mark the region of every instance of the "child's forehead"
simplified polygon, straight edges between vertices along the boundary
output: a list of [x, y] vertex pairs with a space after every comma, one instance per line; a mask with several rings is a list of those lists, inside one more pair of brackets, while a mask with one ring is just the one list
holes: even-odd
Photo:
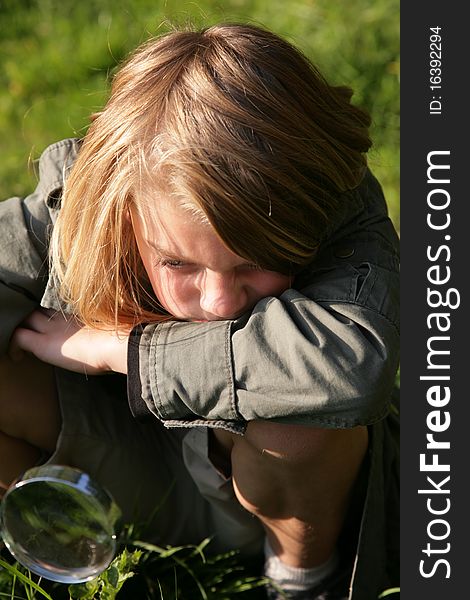
[[159, 191], [141, 198], [131, 207], [134, 216], [138, 217], [142, 227], [148, 231], [153, 231], [164, 230], [176, 226], [183, 226], [188, 227], [201, 225], [210, 227], [209, 220], [200, 207], [191, 200], [167, 195]]
[[156, 252], [160, 256], [170, 257], [203, 264], [225, 266], [235, 263], [246, 262], [226, 247], [212, 226], [208, 223], [202, 223], [180, 206], [165, 201], [158, 211], [144, 210], [143, 214], [132, 211], [132, 222], [137, 240], [143, 248], [148, 248], [152, 254]]

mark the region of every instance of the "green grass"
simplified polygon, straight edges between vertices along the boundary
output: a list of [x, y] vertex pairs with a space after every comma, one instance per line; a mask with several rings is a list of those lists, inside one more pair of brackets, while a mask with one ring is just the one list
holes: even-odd
[[4, 558], [0, 558], [0, 597], [21, 600], [43, 599], [50, 600], [113, 600], [117, 597], [121, 600], [237, 600], [261, 600], [265, 598], [265, 585], [267, 580], [258, 574], [261, 565], [251, 565], [241, 560], [235, 551], [215, 556], [206, 553], [211, 541], [205, 540], [197, 546], [161, 547], [137, 541], [128, 541], [108, 568], [97, 578], [85, 583], [71, 585], [54, 583], [37, 577], [17, 563], [4, 551]]
[[[235, 551], [217, 556], [206, 555], [206, 549], [210, 542], [205, 539], [199, 546], [187, 546], [163, 548], [138, 542], [134, 542], [123, 548], [110, 565], [99, 577], [86, 583], [71, 585], [54, 583], [37, 577], [7, 556], [0, 558], [0, 598], [15, 600], [113, 600], [197, 600], [266, 600], [265, 588], [268, 580], [256, 574], [260, 566], [243, 562]], [[399, 600], [400, 588], [396, 587], [385, 590], [379, 594], [377, 599]]]
[[101, 107], [106, 99], [109, 76], [123, 57], [144, 39], [165, 29], [166, 22], [205, 25], [221, 21], [249, 21], [261, 24], [284, 36], [304, 51], [320, 68], [332, 82], [350, 85], [355, 91], [354, 101], [370, 110], [373, 117], [374, 148], [370, 155], [370, 165], [383, 185], [394, 222], [398, 229], [399, 209], [399, 0], [351, 0], [347, 2], [327, 0], [194, 0], [20, 0], [0, 0], [0, 198], [26, 194], [34, 188], [36, 178], [29, 161], [37, 158], [46, 146], [61, 138], [83, 134], [86, 130], [89, 115]]

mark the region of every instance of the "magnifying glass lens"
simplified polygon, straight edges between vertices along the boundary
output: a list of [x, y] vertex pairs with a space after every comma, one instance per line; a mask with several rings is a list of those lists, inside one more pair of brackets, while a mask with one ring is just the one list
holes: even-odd
[[64, 583], [77, 583], [87, 581], [99, 575], [113, 559], [116, 549], [115, 525], [120, 511], [107, 493], [93, 482], [87, 474], [75, 469], [53, 465], [45, 465], [26, 472], [22, 480], [8, 490], [1, 504], [2, 535], [6, 545], [16, 560], [36, 574], [52, 580]]

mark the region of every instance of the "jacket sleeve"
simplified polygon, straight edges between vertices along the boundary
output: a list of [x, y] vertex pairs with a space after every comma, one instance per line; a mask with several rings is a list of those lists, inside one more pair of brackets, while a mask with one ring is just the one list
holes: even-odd
[[398, 239], [387, 214], [380, 187], [370, 173], [358, 192], [361, 209], [326, 242], [315, 261], [296, 278], [293, 287], [278, 298], [270, 297], [258, 302], [251, 313], [233, 321], [198, 323], [172, 321], [135, 328], [129, 342], [128, 386], [131, 409], [137, 418], [153, 412], [167, 427], [200, 425], [222, 427], [234, 431], [243, 431], [247, 421], [258, 419], [274, 419], [284, 422], [308, 424], [321, 427], [348, 427], [377, 421], [386, 415], [398, 363], [399, 334]]
[[39, 180], [36, 190], [26, 198], [11, 198], [0, 203], [0, 356], [6, 352], [13, 331], [24, 318], [41, 303], [48, 281], [48, 239], [55, 212], [54, 203], [62, 186], [68, 168], [75, 158], [77, 147], [76, 140], [65, 140], [46, 148], [39, 161]]

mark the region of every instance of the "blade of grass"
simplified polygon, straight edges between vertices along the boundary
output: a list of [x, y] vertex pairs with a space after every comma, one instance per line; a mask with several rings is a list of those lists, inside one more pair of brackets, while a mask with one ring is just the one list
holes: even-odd
[[378, 599], [381, 599], [386, 597], [392, 594], [399, 594], [400, 592], [400, 588], [398, 587], [394, 588], [390, 588], [386, 590], [383, 591], [378, 597]]
[[[53, 600], [51, 596], [46, 592], [36, 583], [30, 578], [22, 573], [14, 566], [1, 559], [0, 560], [0, 566], [16, 576], [24, 585], [34, 589], [35, 590], [48, 600]], [[26, 591], [29, 588], [25, 587]]]

